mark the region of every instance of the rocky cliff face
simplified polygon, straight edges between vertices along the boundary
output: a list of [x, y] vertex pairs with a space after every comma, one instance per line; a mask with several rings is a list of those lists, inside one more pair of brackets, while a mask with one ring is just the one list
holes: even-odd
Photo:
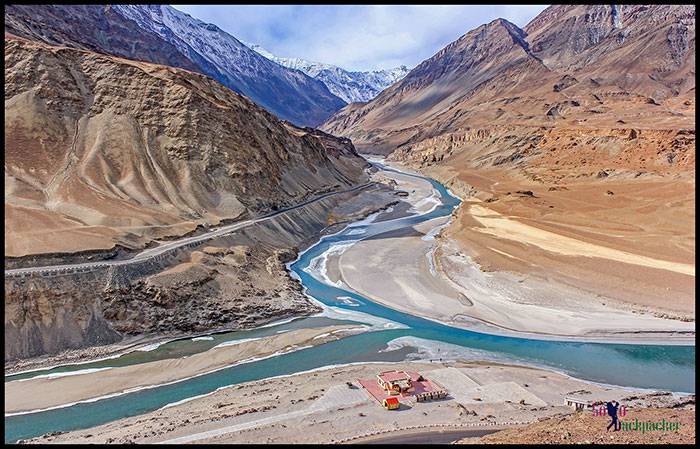
[[534, 54], [553, 70], [575, 73], [578, 79], [591, 78], [602, 84], [613, 84], [626, 90], [650, 97], [659, 102], [670, 97], [685, 94], [694, 88], [695, 8], [689, 5], [567, 5], [548, 8], [524, 28]]
[[[475, 128], [444, 134], [401, 147], [393, 152], [389, 158], [407, 163], [418, 168], [438, 167], [444, 165], [456, 173], [467, 167], [475, 169], [506, 169], [539, 183], [554, 184], [563, 184], [591, 179], [633, 179], [651, 176], [672, 176], [692, 174], [695, 164], [695, 129], [667, 129], [603, 128], [589, 129], [497, 126], [499, 127]], [[469, 186], [452, 186], [468, 197]]]
[[316, 126], [344, 105], [344, 101], [331, 93], [323, 83], [296, 70], [291, 70], [267, 59], [243, 45], [234, 37], [213, 25], [202, 22], [167, 5], [9, 5], [5, 10], [5, 31], [17, 36], [48, 43], [80, 48], [132, 59], [183, 68], [205, 74], [233, 90], [244, 95], [281, 118], [302, 126]]
[[366, 180], [363, 170], [366, 162], [356, 154], [351, 144], [339, 144], [328, 152], [329, 137], [320, 139], [307, 131], [284, 123], [250, 101], [203, 75], [174, 68], [127, 60], [76, 49], [58, 47], [10, 38], [5, 45], [5, 165], [6, 187], [5, 256], [109, 248], [120, 242], [131, 247], [140, 246], [154, 238], [191, 231], [196, 224], [260, 213], [299, 202], [321, 192], [348, 187]]
[[[13, 256], [18, 265], [31, 254], [37, 264], [45, 253], [47, 264], [67, 263], [60, 254], [72, 253], [72, 263], [110, 256], [98, 250], [113, 248], [109, 253], [133, 252], [157, 239], [202, 231], [197, 228], [226, 220], [260, 215], [313, 198], [327, 192], [348, 189], [367, 181], [366, 164], [349, 140], [281, 121], [243, 96], [196, 72], [5, 36], [5, 256]], [[360, 217], [394, 200], [376, 188], [327, 198], [194, 249], [186, 247], [147, 262], [56, 276], [43, 273], [24, 278], [5, 277], [5, 361], [112, 343], [129, 337], [179, 335], [223, 329], [243, 328], [280, 318], [308, 314], [318, 310], [287, 275], [283, 263], [334, 221]]]

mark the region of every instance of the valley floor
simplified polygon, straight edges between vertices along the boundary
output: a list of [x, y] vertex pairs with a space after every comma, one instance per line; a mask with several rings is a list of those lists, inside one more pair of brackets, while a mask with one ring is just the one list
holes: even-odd
[[[628, 285], [616, 283], [596, 271], [615, 270], [614, 275], [640, 277], [650, 283], [657, 281], [663, 286], [675, 279], [681, 289], [693, 289], [686, 281], [694, 279], [694, 264], [635, 254], [602, 241], [585, 241], [570, 232], [540, 229], [533, 221], [501, 216], [490, 208], [491, 204], [471, 197], [460, 206], [454, 220], [436, 241], [431, 236], [447, 225], [447, 219], [437, 219], [416, 226], [409, 232], [387, 234], [359, 242], [340, 255], [329, 258], [329, 276], [334, 282], [339, 280], [359, 293], [390, 307], [461, 327], [499, 333], [511, 333], [610, 341], [649, 342], [694, 342], [694, 315], [687, 302], [678, 300], [682, 312], [672, 312], [653, 306], [673, 295], [660, 295], [655, 303], [630, 301]], [[395, 179], [398, 189], [409, 191], [408, 201], [415, 205], [417, 210], [429, 209], [431, 190], [427, 182], [400, 174], [385, 172], [381, 175]], [[508, 264], [494, 265], [494, 254]], [[686, 259], [680, 251], [676, 258]], [[550, 264], [537, 264], [544, 259]]]
[[[358, 363], [331, 367], [228, 386], [139, 416], [125, 418], [89, 429], [45, 435], [29, 442], [129, 443], [303, 443], [362, 442], [389, 437], [409, 438], [438, 430], [454, 432], [454, 438], [483, 435], [463, 432], [526, 426], [540, 419], [571, 414], [573, 410], [564, 404], [564, 397], [574, 395], [590, 401], [617, 399], [635, 411], [651, 407], [673, 407], [682, 399], [677, 395], [595, 384], [544, 369], [489, 362], [438, 362]], [[450, 237], [464, 210], [474, 205], [485, 208], [491, 203], [473, 199], [463, 203], [455, 217], [434, 219], [407, 229], [375, 236], [328, 257], [326, 276], [333, 282], [339, 281], [371, 299], [403, 311], [466, 328], [512, 335], [636, 342], [688, 343], [694, 336], [694, 322], [655, 316], [652, 311], [625, 309], [623, 300], [612, 301], [558, 279], [524, 275], [517, 270], [485, 270], [460, 241]], [[292, 331], [234, 345], [221, 345], [196, 355], [49, 379], [41, 378], [5, 383], [5, 412], [49, 407], [182, 379], [244, 361], [325, 342], [353, 332], [347, 325]], [[372, 379], [380, 370], [407, 369], [419, 372], [450, 391], [446, 400], [416, 403], [409, 400], [396, 412], [386, 411], [359, 386], [358, 379]], [[426, 213], [436, 204], [430, 183], [397, 172], [379, 172], [374, 177], [408, 193], [404, 198], [416, 212]], [[672, 265], [642, 266], [653, 270], [685, 269], [682, 261], [666, 260]], [[385, 220], [405, 214], [406, 203], [378, 217]], [[607, 419], [600, 418], [590, 433], [604, 435]], [[487, 220], [496, 213], [481, 214], [488, 219], [480, 224], [487, 230], [499, 229]], [[557, 244], [550, 235], [545, 244]], [[471, 228], [470, 233], [491, 235]], [[649, 256], [643, 261], [665, 259]], [[633, 262], [614, 262], [637, 267]]]
[[565, 283], [586, 291], [596, 297], [678, 318], [695, 319], [695, 177], [667, 177], [599, 179], [553, 185], [543, 184], [495, 170], [483, 172], [464, 170], [458, 173], [442, 169], [426, 170], [439, 180], [450, 176], [456, 189], [469, 187], [475, 195], [468, 198], [446, 235], [472, 256], [486, 271], [509, 271]]

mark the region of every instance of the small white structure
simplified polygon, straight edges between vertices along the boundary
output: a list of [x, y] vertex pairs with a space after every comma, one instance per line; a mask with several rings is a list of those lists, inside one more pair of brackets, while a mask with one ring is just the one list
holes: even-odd
[[577, 411], [587, 410], [588, 409], [592, 409], [593, 405], [591, 401], [577, 398], [569, 396], [565, 397], [565, 404], [573, 408]]

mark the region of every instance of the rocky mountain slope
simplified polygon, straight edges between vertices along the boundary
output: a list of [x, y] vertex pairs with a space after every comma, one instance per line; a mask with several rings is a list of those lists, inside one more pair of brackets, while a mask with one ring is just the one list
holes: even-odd
[[117, 244], [136, 248], [155, 238], [189, 232], [198, 224], [260, 213], [296, 203], [328, 190], [343, 188], [365, 181], [364, 162], [346, 140], [322, 137], [283, 122], [245, 98], [206, 76], [180, 69], [97, 54], [88, 51], [42, 44], [5, 36], [5, 256], [110, 248]]
[[[421, 143], [437, 152], [436, 158], [448, 157], [450, 152], [470, 145], [457, 143], [465, 133], [482, 132], [491, 135], [502, 132], [521, 136], [522, 145], [491, 147], [492, 162], [512, 158], [511, 164], [524, 157], [534, 160], [546, 152], [533, 147], [542, 134], [538, 129], [566, 128], [583, 135], [587, 129], [597, 129], [613, 140], [616, 133], [639, 135], [638, 129], [694, 129], [694, 84], [695, 62], [694, 7], [661, 5], [643, 6], [582, 6], [561, 5], [548, 8], [523, 29], [501, 18], [471, 31], [413, 69], [407, 76], [364, 106], [343, 108], [322, 126], [328, 132], [351, 137], [358, 148], [385, 154], [397, 149], [407, 158], [421, 158], [426, 155]], [[438, 151], [429, 139], [451, 141], [450, 150]], [[689, 156], [683, 163], [687, 166], [695, 159]], [[559, 151], [555, 157], [563, 156], [568, 151]]]
[[301, 71], [310, 76], [323, 82], [332, 93], [348, 103], [361, 102], [366, 102], [374, 98], [382, 91], [405, 76], [409, 71], [407, 67], [403, 65], [392, 69], [365, 71], [349, 71], [333, 65], [309, 61], [298, 58], [284, 58], [278, 57], [256, 44], [245, 44], [250, 48], [271, 60], [283, 66]]
[[214, 25], [205, 23], [166, 5], [88, 5], [84, 6], [64, 5], [10, 5], [5, 10], [5, 31], [24, 38], [85, 49], [132, 59], [168, 65], [199, 72], [211, 77], [237, 92], [243, 94], [279, 117], [302, 126], [316, 126], [343, 106], [344, 102], [329, 91], [323, 83], [298, 71], [280, 66], [246, 47], [235, 38]]

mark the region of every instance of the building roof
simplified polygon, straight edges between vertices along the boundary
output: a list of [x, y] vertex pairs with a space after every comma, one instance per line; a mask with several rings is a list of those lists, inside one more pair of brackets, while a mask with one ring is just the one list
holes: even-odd
[[402, 371], [386, 371], [388, 372], [383, 372], [378, 375], [379, 378], [386, 382], [392, 382], [406, 380], [410, 380], [410, 376], [406, 372]]
[[399, 402], [398, 398], [394, 397], [389, 397], [385, 399], [386, 402], [390, 404], [395, 404]]

